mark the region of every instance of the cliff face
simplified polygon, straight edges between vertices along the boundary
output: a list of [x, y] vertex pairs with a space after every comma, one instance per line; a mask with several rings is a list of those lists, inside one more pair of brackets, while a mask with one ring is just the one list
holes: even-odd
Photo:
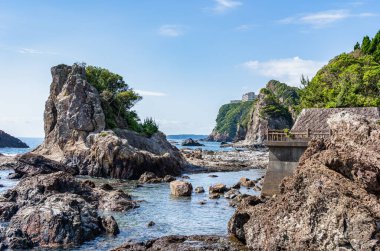
[[284, 179], [281, 185], [281, 191], [279, 195], [255, 205], [241, 205], [229, 223], [229, 231], [247, 244], [248, 248], [255, 250], [378, 250], [380, 246], [379, 236], [380, 202], [379, 198], [380, 190], [380, 148], [380, 125], [375, 121], [368, 121], [365, 117], [346, 113], [338, 113], [327, 120], [332, 131], [331, 139], [321, 139], [312, 141], [302, 158], [294, 176]]
[[127, 130], [104, 131], [105, 127], [105, 117], [98, 92], [86, 79], [85, 67], [77, 65], [71, 66], [59, 65], [51, 69], [53, 80], [51, 86], [50, 95], [46, 103], [44, 116], [45, 142], [35, 150], [32, 154], [40, 155], [75, 169], [80, 173], [95, 176], [119, 178], [138, 178], [144, 171], [151, 171], [160, 176], [167, 174], [179, 174], [184, 162], [178, 150], [169, 144], [162, 133], [157, 133], [149, 138]]
[[13, 148], [28, 148], [29, 146], [20, 140], [8, 134], [1, 130], [0, 131], [0, 148], [10, 147]]
[[246, 138], [245, 136], [244, 144], [261, 144], [268, 129], [272, 129], [281, 130], [287, 128], [291, 128], [295, 119], [295, 115], [294, 106], [298, 104], [299, 100], [298, 92], [298, 88], [290, 87], [285, 84], [272, 80], [260, 92], [255, 108], [251, 113], [247, 128]]
[[244, 139], [246, 131], [249, 114], [255, 102], [251, 101], [247, 101], [245, 102], [225, 104], [219, 110], [216, 121], [216, 125], [212, 132], [208, 138], [209, 141], [230, 141], [228, 142]]

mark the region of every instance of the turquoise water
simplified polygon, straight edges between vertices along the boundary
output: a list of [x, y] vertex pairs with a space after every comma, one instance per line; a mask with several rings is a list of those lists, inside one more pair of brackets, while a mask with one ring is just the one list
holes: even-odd
[[[142, 187], [136, 187], [136, 181], [127, 181], [123, 183], [119, 183], [117, 187], [129, 193], [137, 200], [144, 200], [140, 203], [140, 207], [124, 213], [108, 213], [114, 216], [119, 225], [121, 232], [117, 237], [112, 237], [102, 236], [93, 241], [87, 243], [75, 250], [107, 250], [122, 244], [127, 240], [142, 241], [163, 236], [179, 234], [183, 235], [206, 234], [227, 235], [227, 224], [236, 209], [228, 205], [228, 200], [223, 197], [217, 200], [212, 200], [208, 199], [208, 187], [213, 184], [222, 183], [231, 186], [239, 181], [240, 177], [247, 177], [251, 179], [255, 179], [265, 175], [265, 170], [259, 169], [252, 170], [223, 173], [222, 172], [214, 173], [189, 174], [190, 178], [188, 181], [192, 183], [193, 187], [202, 186], [206, 189], [206, 193], [202, 194], [193, 193], [191, 198], [177, 198], [170, 195], [170, 191], [169, 184], [165, 183], [159, 184], [147, 184]], [[118, 183], [118, 180], [93, 179], [97, 183], [107, 182], [110, 183]], [[241, 192], [255, 195], [259, 195], [259, 192], [242, 188]], [[147, 227], [148, 222], [153, 221], [157, 224], [152, 227]], [[206, 200], [206, 205], [201, 205], [198, 203], [203, 200]], [[212, 174], [219, 176], [214, 179], [208, 176]]]
[[44, 139], [42, 138], [37, 138], [23, 137], [18, 138], [29, 146], [29, 148], [0, 148], [0, 153], [2, 154], [9, 155], [13, 155], [20, 154], [28, 152], [32, 150], [42, 143]]

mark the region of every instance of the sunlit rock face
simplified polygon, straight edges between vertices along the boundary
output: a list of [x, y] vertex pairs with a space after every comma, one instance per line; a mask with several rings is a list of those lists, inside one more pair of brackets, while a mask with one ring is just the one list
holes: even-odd
[[[125, 129], [105, 130], [105, 116], [98, 91], [86, 79], [85, 67], [77, 64], [72, 66], [62, 65], [55, 66], [51, 70], [53, 80], [50, 89], [50, 94], [45, 106], [44, 118], [45, 142], [32, 153], [39, 155], [67, 166], [81, 174], [104, 177], [135, 179], [148, 170], [162, 177], [168, 174], [178, 175], [184, 162], [179, 151], [166, 141], [165, 135], [159, 132], [149, 138]], [[31, 161], [27, 161], [24, 156], [24, 161], [30, 165]], [[23, 167], [24, 175], [26, 170], [32, 169]]]
[[330, 139], [313, 140], [304, 154], [294, 176], [284, 179], [281, 185], [281, 193], [276, 197], [255, 205], [241, 205], [229, 222], [229, 232], [245, 242], [250, 249], [255, 250], [374, 250], [380, 249], [379, 234], [380, 205], [379, 201], [380, 189], [380, 125], [375, 121], [369, 121], [365, 117], [343, 112], [334, 115], [327, 121], [333, 133]]

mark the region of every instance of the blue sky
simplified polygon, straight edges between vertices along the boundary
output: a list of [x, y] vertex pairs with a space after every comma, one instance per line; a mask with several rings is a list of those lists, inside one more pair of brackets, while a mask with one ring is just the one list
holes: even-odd
[[275, 0], [260, 1], [256, 0], [118, 0], [97, 1], [81, 0], [33, 0], [0, 0], [0, 128], [16, 136], [43, 136], [43, 112], [51, 81], [50, 67], [61, 63], [70, 64], [81, 62], [106, 68], [123, 76], [129, 85], [140, 92], [145, 98], [135, 107], [141, 118], [152, 117], [159, 122], [161, 130], [168, 134], [192, 133], [207, 134], [212, 130], [219, 107], [230, 100], [240, 98], [244, 92], [260, 90], [271, 78], [297, 86], [301, 73], [312, 77], [318, 69], [336, 55], [351, 51], [354, 44], [365, 35], [373, 36], [380, 28], [380, 1], [372, 0], [345, 1]]

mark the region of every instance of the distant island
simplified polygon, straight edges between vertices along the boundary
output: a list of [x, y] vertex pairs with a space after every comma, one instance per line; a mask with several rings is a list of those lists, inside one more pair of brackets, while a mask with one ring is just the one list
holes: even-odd
[[0, 131], [0, 148], [7, 148], [5, 147], [14, 148], [29, 148], [29, 146], [25, 143], [23, 142], [19, 139], [12, 136], [1, 130]]

